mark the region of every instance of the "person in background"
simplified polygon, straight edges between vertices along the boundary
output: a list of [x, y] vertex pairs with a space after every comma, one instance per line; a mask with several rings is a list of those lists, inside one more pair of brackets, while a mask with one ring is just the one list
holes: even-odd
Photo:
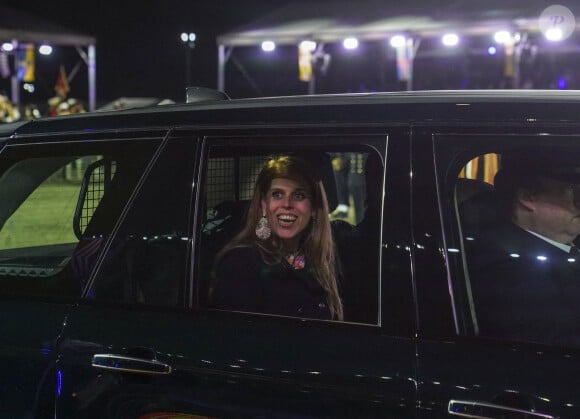
[[332, 214], [333, 218], [349, 218], [350, 202], [351, 197], [354, 208], [352, 212], [354, 216], [354, 224], [360, 223], [364, 217], [365, 205], [365, 178], [364, 173], [366, 154], [360, 153], [347, 152], [345, 153], [334, 153], [332, 163], [334, 172], [338, 198], [338, 205], [336, 209]]
[[580, 232], [580, 160], [568, 152], [540, 152], [536, 150], [531, 152], [524, 151], [503, 156], [501, 168], [494, 181], [501, 217], [497, 224], [466, 244], [468, 266], [476, 314], [481, 335], [547, 343], [580, 345], [580, 257], [574, 243]]
[[273, 158], [266, 163], [258, 176], [243, 228], [216, 256], [215, 283], [210, 289], [211, 299], [215, 308], [311, 318], [343, 320], [343, 311], [338, 284], [339, 266], [335, 254], [335, 247], [328, 215], [329, 211], [326, 195], [322, 182], [313, 165], [298, 157], [290, 155]]
[[350, 194], [348, 185], [349, 179], [348, 179], [350, 170], [349, 163], [350, 165], [349, 153], [335, 153], [332, 159], [332, 163], [337, 191], [338, 201], [338, 205], [333, 215], [339, 218], [346, 218], [348, 215]]

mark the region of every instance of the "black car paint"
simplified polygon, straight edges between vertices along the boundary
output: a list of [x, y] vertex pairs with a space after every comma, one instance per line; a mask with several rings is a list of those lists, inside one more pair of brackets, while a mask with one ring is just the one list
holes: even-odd
[[[43, 120], [1, 130], [8, 144], [75, 139], [80, 133], [98, 138], [105, 132], [126, 136], [150, 130], [170, 133], [171, 127], [186, 127], [200, 138], [217, 134], [235, 136], [296, 133], [345, 132], [364, 134], [383, 132], [388, 139], [386, 170], [391, 170], [391, 161], [408, 162], [389, 175], [385, 193], [384, 228], [394, 222], [408, 230], [399, 237], [384, 237], [383, 261], [393, 257], [408, 265], [408, 271], [389, 276], [388, 266], [383, 266], [383, 301], [382, 326], [339, 324], [255, 315], [212, 312], [191, 307], [189, 302], [172, 310], [97, 304], [84, 300], [75, 306], [2, 300], [3, 319], [34, 317], [36, 327], [23, 330], [3, 321], [3, 353], [14, 347], [26, 366], [38, 364], [39, 355], [29, 356], [49, 343], [50, 355], [32, 372], [4, 358], [12, 366], [5, 376], [28, 371], [15, 399], [12, 392], [1, 403], [17, 416], [30, 412], [38, 393], [55, 392], [57, 417], [136, 417], [149, 411], [169, 411], [223, 417], [446, 417], [449, 400], [480, 401], [540, 412], [559, 417], [579, 417], [580, 400], [577, 391], [579, 366], [577, 350], [472, 338], [468, 319], [459, 313], [460, 299], [451, 301], [446, 255], [434, 173], [432, 137], [440, 133], [578, 134], [580, 103], [576, 94], [463, 92], [272, 99], [178, 106]], [[172, 374], [156, 376], [96, 370], [90, 363], [95, 353], [150, 356], [173, 367]], [[403, 203], [391, 210], [389, 196], [395, 190]], [[405, 298], [394, 300], [390, 289]]]

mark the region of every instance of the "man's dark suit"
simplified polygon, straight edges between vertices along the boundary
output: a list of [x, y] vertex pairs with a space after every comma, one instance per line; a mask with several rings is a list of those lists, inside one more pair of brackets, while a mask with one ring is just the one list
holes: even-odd
[[481, 335], [560, 345], [580, 346], [580, 257], [575, 261], [566, 252], [510, 222], [506, 223], [484, 233], [473, 241], [467, 242], [467, 260], [475, 308]]

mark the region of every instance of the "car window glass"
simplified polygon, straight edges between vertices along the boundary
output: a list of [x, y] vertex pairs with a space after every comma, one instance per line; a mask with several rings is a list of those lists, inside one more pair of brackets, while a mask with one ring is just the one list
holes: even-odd
[[183, 306], [187, 263], [187, 252], [190, 242], [188, 222], [192, 198], [192, 188], [195, 141], [177, 138], [169, 141], [150, 170], [110, 245], [86, 298], [100, 302], [170, 306]]
[[[122, 207], [128, 198], [147, 159], [151, 157], [153, 149], [149, 146], [133, 150], [125, 144], [108, 144], [103, 142], [79, 144], [73, 146], [61, 145], [10, 148], [2, 154], [0, 182], [0, 279], [2, 287], [0, 292], [6, 295], [18, 295], [43, 298], [70, 299], [77, 297], [84, 286], [106, 236], [112, 229]], [[106, 165], [107, 170], [106, 179], [103, 169]], [[109, 206], [110, 212], [104, 206], [105, 201]]]
[[575, 250], [580, 232], [580, 167], [580, 150], [556, 144], [549, 148], [538, 145], [517, 146], [510, 144], [473, 155], [457, 152], [451, 173], [448, 182], [454, 184], [453, 195], [457, 220], [457, 230], [462, 240], [456, 241], [451, 236], [449, 243], [463, 259], [464, 266], [463, 273], [458, 268], [453, 274], [465, 276], [466, 290], [474, 323], [474, 333], [480, 336], [563, 346], [580, 346], [580, 332], [578, 328], [580, 288], [577, 279], [580, 274], [580, 258]]
[[[199, 305], [212, 308], [225, 308], [216, 304], [212, 294], [219, 281], [230, 282], [235, 288], [247, 278], [259, 291], [261, 301], [248, 304], [225, 306], [229, 310], [317, 318], [313, 311], [308, 314], [307, 304], [292, 302], [294, 290], [288, 288], [288, 294], [283, 297], [277, 294], [274, 283], [287, 273], [279, 271], [270, 282], [265, 274], [264, 282], [256, 281], [249, 272], [269, 256], [251, 251], [247, 254], [254, 259], [242, 261], [240, 269], [248, 275], [236, 275], [240, 282], [219, 279], [219, 253], [244, 227], [254, 194], [254, 188], [259, 174], [267, 161], [280, 156], [295, 155], [302, 159], [309, 159], [321, 177], [328, 203], [327, 218], [329, 222], [338, 264], [338, 285], [345, 321], [377, 324], [378, 320], [378, 277], [380, 206], [383, 163], [377, 152], [372, 149], [351, 148], [306, 150], [273, 148], [264, 153], [264, 146], [259, 150], [211, 147], [204, 175], [204, 207], [198, 268], [197, 297]], [[270, 261], [265, 263], [264, 270], [275, 270], [287, 265], [282, 261]], [[316, 290], [317, 283], [305, 274], [302, 280]], [[327, 303], [323, 297], [316, 302], [322, 307]], [[369, 172], [373, 177], [369, 185], [365, 181]], [[281, 212], [295, 214], [293, 208]], [[237, 252], [243, 259], [244, 249]]]

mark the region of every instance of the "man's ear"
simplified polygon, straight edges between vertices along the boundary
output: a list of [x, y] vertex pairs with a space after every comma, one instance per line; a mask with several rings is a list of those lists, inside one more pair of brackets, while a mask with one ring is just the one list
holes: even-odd
[[516, 194], [517, 203], [524, 208], [529, 211], [534, 212], [536, 208], [537, 199], [535, 193], [527, 189], [519, 189]]

